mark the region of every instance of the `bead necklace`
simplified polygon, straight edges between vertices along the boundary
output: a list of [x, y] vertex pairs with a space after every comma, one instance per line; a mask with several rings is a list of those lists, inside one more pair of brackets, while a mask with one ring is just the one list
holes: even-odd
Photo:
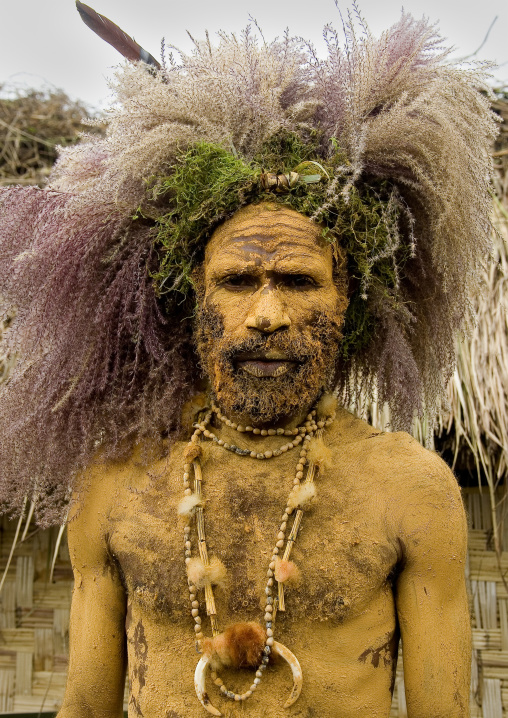
[[[192, 560], [191, 522], [195, 522], [198, 541], [198, 548], [203, 571], [203, 583], [206, 607], [214, 637], [220, 633], [217, 618], [212, 581], [206, 577], [210, 564], [206, 542], [202, 492], [202, 473], [199, 458], [201, 451], [199, 444], [201, 439], [210, 440], [225, 449], [239, 455], [261, 460], [265, 460], [278, 456], [302, 444], [293, 481], [266, 574], [264, 621], [266, 634], [261, 661], [257, 667], [254, 680], [247, 691], [239, 694], [229, 690], [213, 669], [210, 676], [223, 696], [238, 702], [243, 702], [253, 694], [260, 682], [269, 660], [270, 653], [274, 650], [291, 663], [293, 658], [299, 670], [298, 662], [285, 646], [274, 641], [274, 628], [277, 612], [285, 611], [284, 584], [281, 579], [277, 580], [277, 565], [283, 548], [282, 560], [288, 562], [300, 527], [304, 508], [315, 495], [314, 480], [317, 470], [316, 464], [306, 458], [313, 436], [321, 436], [325, 427], [335, 419], [334, 408], [327, 418], [316, 420], [316, 409], [310, 412], [304, 425], [293, 429], [261, 429], [239, 425], [222, 415], [218, 407], [213, 402], [200, 422], [194, 424], [194, 431], [184, 453], [185, 460], [183, 474], [184, 498], [180, 505], [180, 513], [188, 517], [184, 530], [185, 562], [188, 570]], [[208, 428], [212, 414], [229, 427], [241, 433], [251, 433], [266, 436], [295, 436], [293, 440], [275, 450], [259, 452], [241, 448], [220, 439]], [[197, 653], [203, 653], [203, 642], [202, 621], [199, 611], [198, 588], [192, 580], [188, 578], [189, 595], [195, 634]], [[196, 670], [195, 685], [200, 702], [213, 715], [222, 715], [211, 704], [204, 690], [204, 671], [210, 659], [201, 659]], [[285, 708], [293, 704], [299, 696], [301, 685], [301, 668], [299, 686], [295, 686]], [[286, 541], [288, 520], [296, 509], [291, 529]], [[191, 487], [191, 470], [194, 477], [194, 493]], [[277, 598], [273, 597], [275, 582], [277, 586]], [[292, 664], [294, 678], [299, 673]], [[307, 464], [307, 471], [303, 482], [305, 470]]]

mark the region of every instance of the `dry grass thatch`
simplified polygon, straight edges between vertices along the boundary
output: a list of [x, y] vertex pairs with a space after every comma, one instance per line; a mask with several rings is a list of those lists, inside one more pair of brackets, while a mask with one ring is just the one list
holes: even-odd
[[[505, 506], [508, 465], [508, 231], [508, 211], [497, 198], [494, 202], [494, 215], [499, 234], [495, 237], [493, 258], [486, 268], [486, 289], [484, 294], [476, 299], [478, 320], [469, 339], [457, 342], [457, 367], [448, 388], [449, 409], [441, 418], [442, 433], [452, 437], [453, 463], [456, 467], [461, 453], [467, 451], [474, 461], [474, 474], [486, 480], [491, 500], [492, 515], [496, 514], [499, 492], [501, 488], [501, 522], [506, 513]], [[501, 551], [499, 521], [493, 520], [493, 538], [496, 551]]]
[[84, 129], [83, 120], [88, 116], [88, 111], [84, 104], [72, 100], [61, 90], [40, 91], [36, 90], [10, 90], [0, 83], [0, 186], [18, 184], [43, 186], [57, 157], [57, 146], [64, 146], [74, 143]]

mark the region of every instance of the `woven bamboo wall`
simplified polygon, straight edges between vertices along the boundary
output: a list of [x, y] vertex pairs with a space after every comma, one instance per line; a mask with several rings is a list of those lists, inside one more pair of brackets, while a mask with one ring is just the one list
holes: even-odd
[[[67, 666], [69, 609], [72, 584], [72, 576], [66, 544], [62, 544], [58, 553], [52, 583], [48, 582], [50, 566], [58, 531], [53, 529], [46, 531], [36, 531], [17, 547], [0, 598], [0, 712], [38, 713], [42, 710], [51, 711], [59, 707], [63, 693]], [[0, 535], [0, 566], [3, 573], [15, 534], [15, 525], [4, 520]]]
[[[52, 583], [48, 579], [57, 534], [56, 530], [38, 531], [17, 547], [0, 599], [0, 713], [36, 713], [58, 709], [62, 698], [67, 665], [69, 608], [72, 582], [68, 553], [64, 541], [59, 549]], [[503, 583], [495, 555], [490, 543], [492, 526], [488, 494], [469, 489], [464, 492], [470, 521], [468, 568], [473, 628], [473, 654], [471, 718], [501, 718], [508, 715], [508, 591]], [[401, 661], [399, 661], [395, 693], [390, 718], [406, 718]], [[16, 527], [3, 520], [0, 536], [0, 569], [6, 565]], [[508, 551], [502, 557], [501, 570], [508, 575]], [[508, 531], [505, 531], [505, 546], [508, 546]]]

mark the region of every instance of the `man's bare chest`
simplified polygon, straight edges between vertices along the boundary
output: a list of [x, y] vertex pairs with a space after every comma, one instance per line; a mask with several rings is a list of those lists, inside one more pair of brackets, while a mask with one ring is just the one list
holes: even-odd
[[[351, 492], [351, 485], [338, 486], [333, 477], [324, 475], [317, 479], [317, 497], [311, 508], [306, 512], [291, 556], [302, 573], [299, 584], [286, 590], [287, 622], [301, 618], [342, 623], [363, 610], [382, 592], [391, 590], [391, 579], [396, 568], [397, 552], [387, 534], [383, 507], [360, 490]], [[292, 481], [293, 457], [281, 457], [282, 461], [261, 463], [216, 450], [209, 455], [203, 467], [206, 535], [209, 554], [220, 559], [226, 568], [227, 578], [224, 586], [215, 590], [218, 610], [224, 624], [236, 620], [260, 620], [268, 566]], [[130, 601], [139, 602], [144, 609], [166, 620], [177, 622], [188, 615], [189, 607], [184, 555], [183, 519], [178, 516], [178, 505], [182, 497], [180, 457], [177, 450], [163, 469], [159, 469], [143, 489], [124, 490], [110, 518], [110, 549], [123, 577]]]

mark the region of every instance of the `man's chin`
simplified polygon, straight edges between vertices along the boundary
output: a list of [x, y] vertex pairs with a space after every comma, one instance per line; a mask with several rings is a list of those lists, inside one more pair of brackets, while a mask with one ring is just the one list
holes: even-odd
[[227, 415], [241, 416], [250, 423], [255, 425], [266, 424], [281, 424], [309, 409], [317, 400], [323, 388], [323, 381], [317, 382], [315, 375], [311, 384], [301, 380], [302, 366], [294, 362], [284, 362], [284, 371], [279, 373], [278, 367], [268, 369], [269, 373], [258, 374], [241, 367], [236, 368], [227, 381], [221, 382], [221, 386], [216, 388], [216, 398], [223, 412]]

